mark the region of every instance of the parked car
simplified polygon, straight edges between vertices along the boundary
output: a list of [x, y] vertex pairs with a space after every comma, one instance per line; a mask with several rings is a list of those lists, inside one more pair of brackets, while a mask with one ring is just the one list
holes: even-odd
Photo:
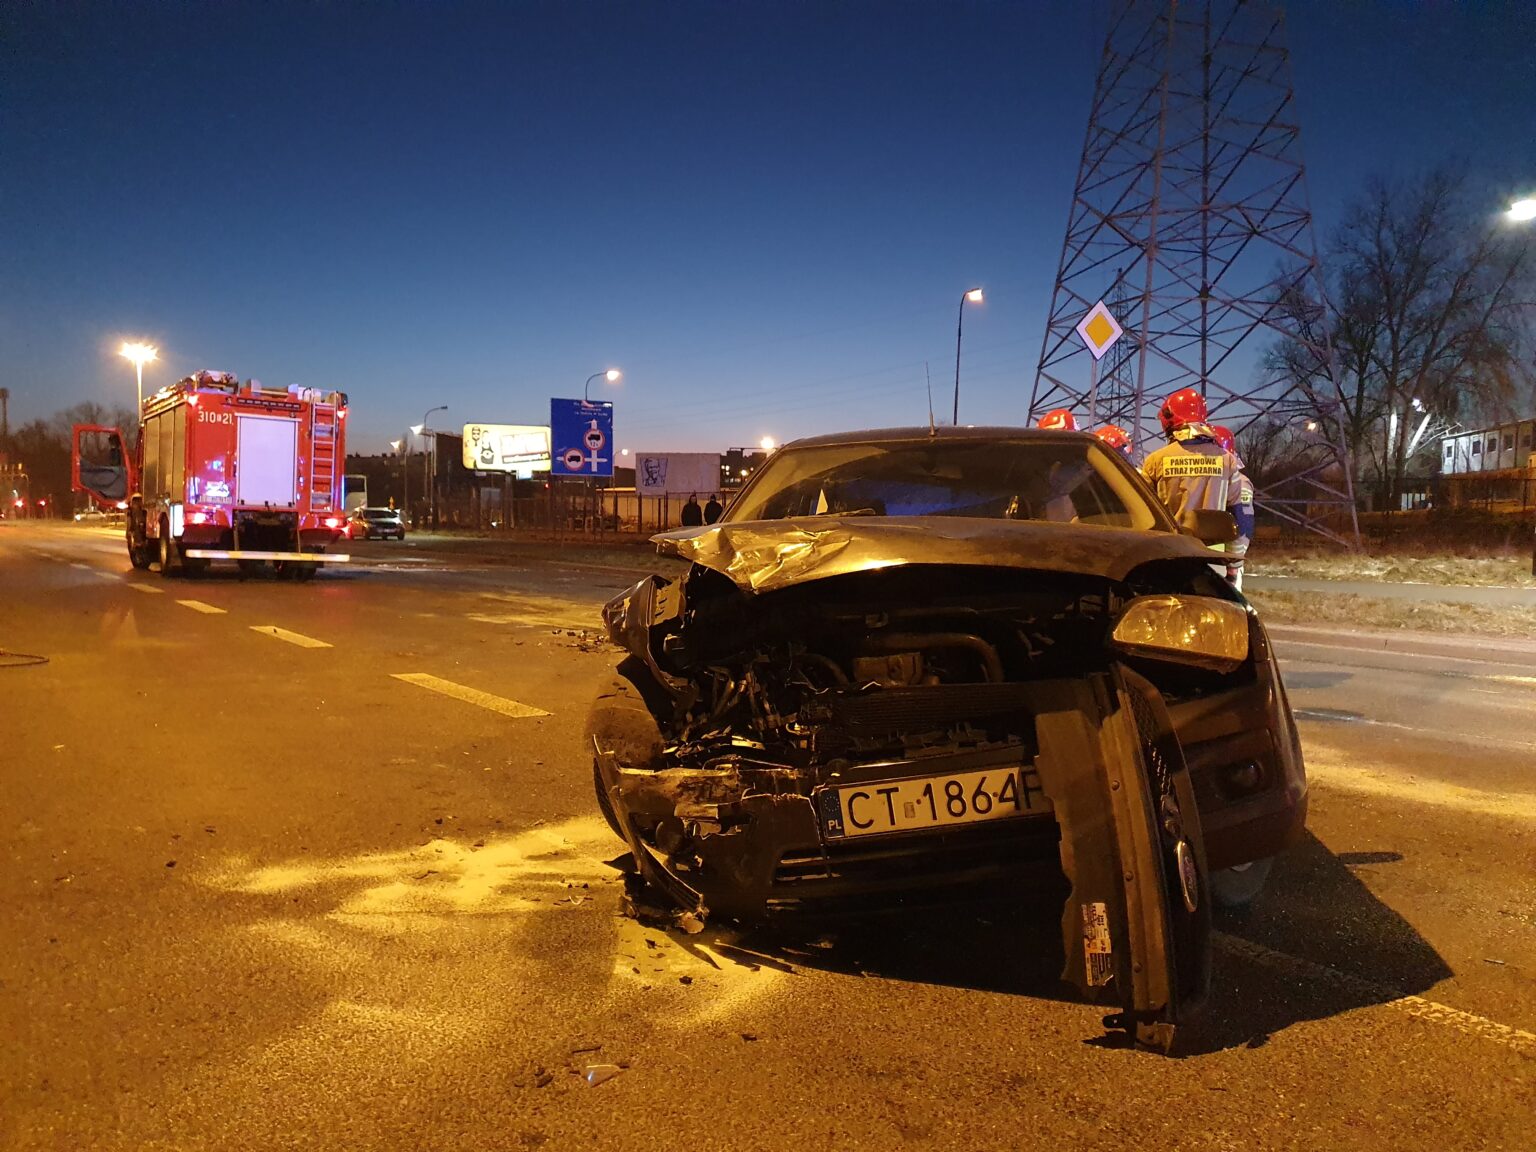
[[405, 536], [405, 527], [402, 514], [399, 510], [383, 507], [362, 507], [354, 510], [349, 519], [349, 534], [354, 539], [369, 539], [374, 538], [403, 540]]
[[94, 506], [90, 506], [76, 512], [73, 517], [74, 521], [78, 523], [101, 525], [106, 525], [109, 521], [108, 513]]
[[[657, 535], [660, 551], [692, 562], [680, 580], [650, 576], [603, 608], [610, 639], [628, 651], [588, 719], [597, 803], [651, 888], [675, 904], [686, 927], [710, 915], [751, 920], [786, 911], [882, 911], [1069, 882], [1064, 938], [1083, 938], [1077, 978], [1087, 989], [1109, 983], [1128, 953], [1125, 941], [1150, 906], [1164, 908], [1164, 931], [1140, 946], [1190, 951], [1212, 901], [1242, 905], [1258, 894], [1273, 856], [1302, 833], [1308, 792], [1295, 725], [1262, 622], [1212, 565], [1236, 528], [1226, 512], [1198, 512], [1179, 525], [1128, 462], [1085, 433], [921, 427], [822, 437], [786, 444], [755, 473], [718, 524]], [[1206, 966], [1191, 954], [1178, 961], [1190, 996]]]

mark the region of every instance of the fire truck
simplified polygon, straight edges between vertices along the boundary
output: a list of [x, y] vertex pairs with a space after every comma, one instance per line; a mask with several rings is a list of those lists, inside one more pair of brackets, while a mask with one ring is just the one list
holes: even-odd
[[104, 507], [125, 513], [127, 550], [133, 568], [146, 569], [157, 563], [162, 574], [203, 572], [216, 560], [235, 560], [245, 572], [271, 565], [282, 575], [308, 580], [322, 563], [346, 562], [349, 556], [328, 550], [348, 535], [343, 492], [346, 394], [297, 386], [277, 391], [223, 372], [200, 371], [143, 400], [136, 448], [130, 453], [121, 428], [80, 424], [73, 428], [73, 483]]

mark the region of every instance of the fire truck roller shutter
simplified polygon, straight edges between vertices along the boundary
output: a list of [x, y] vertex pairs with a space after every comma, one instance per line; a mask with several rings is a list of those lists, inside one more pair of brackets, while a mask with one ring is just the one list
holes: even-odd
[[296, 480], [297, 476], [298, 421], [292, 418], [240, 415], [237, 419], [237, 454], [236, 501], [239, 505], [291, 509], [297, 502]]

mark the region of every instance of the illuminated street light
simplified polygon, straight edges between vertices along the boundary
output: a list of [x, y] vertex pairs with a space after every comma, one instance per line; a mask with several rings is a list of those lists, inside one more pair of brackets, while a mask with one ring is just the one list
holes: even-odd
[[142, 343], [125, 342], [119, 349], [119, 354], [135, 364], [138, 398], [138, 410], [142, 413], [142, 372], [144, 363], [156, 361], [158, 357], [157, 350], [154, 346]]
[[621, 379], [623, 373], [617, 369], [611, 368], [604, 371], [595, 373], [588, 377], [584, 387], [583, 399], [585, 403], [590, 403], [589, 395], [590, 383], [602, 376], [608, 383], [614, 383]]
[[983, 290], [978, 287], [967, 291], [963, 294], [960, 302], [957, 321], [957, 343], [952, 424], [958, 425], [958, 403], [960, 379], [961, 346], [963, 330], [964, 307], [967, 302], [979, 304], [984, 300]]
[[1512, 203], [1506, 213], [1508, 219], [1514, 222], [1527, 222], [1536, 219], [1536, 198], [1523, 198]]
[[764, 436], [760, 441], [760, 446], [765, 453], [771, 453], [776, 449], [777, 445], [772, 436]]
[[403, 442], [402, 440], [393, 440], [389, 442], [392, 452], [399, 454]]
[[[430, 451], [424, 451], [424, 485], [427, 495], [429, 521], [435, 526], [435, 484], [434, 480], [435, 466], [435, 436], [426, 447]], [[413, 427], [413, 433], [420, 435], [429, 430], [427, 426], [432, 414], [449, 410], [445, 404], [431, 408], [425, 413], [421, 424]]]

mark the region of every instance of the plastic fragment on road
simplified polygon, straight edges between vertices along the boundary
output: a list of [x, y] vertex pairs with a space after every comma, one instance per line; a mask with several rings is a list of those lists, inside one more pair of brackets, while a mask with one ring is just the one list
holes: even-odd
[[595, 1064], [586, 1066], [583, 1077], [590, 1086], [595, 1086], [603, 1083], [620, 1074], [624, 1069], [614, 1064]]

